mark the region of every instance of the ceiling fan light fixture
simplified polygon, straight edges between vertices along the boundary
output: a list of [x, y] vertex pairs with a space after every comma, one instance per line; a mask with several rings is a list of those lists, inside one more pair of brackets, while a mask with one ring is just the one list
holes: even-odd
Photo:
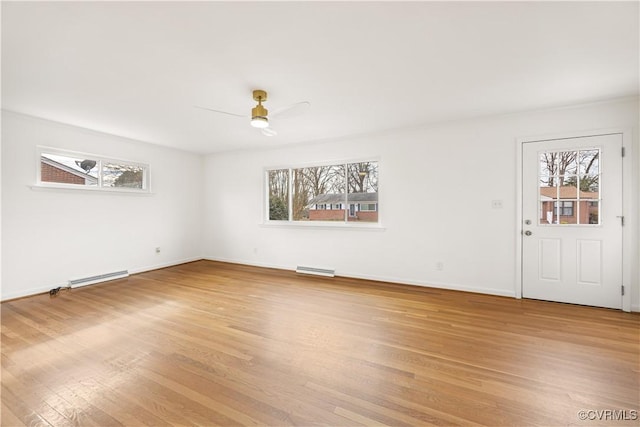
[[269, 125], [267, 117], [268, 113], [268, 110], [262, 106], [261, 102], [266, 99], [266, 92], [264, 97], [260, 96], [256, 96], [256, 92], [260, 92], [255, 90], [254, 94], [254, 98], [258, 100], [258, 105], [252, 109], [252, 113], [251, 126], [257, 128], [267, 128]]
[[[253, 90], [253, 99], [258, 103], [251, 110], [251, 115], [240, 114], [193, 105], [194, 107], [210, 111], [216, 113], [228, 115], [245, 119], [250, 117], [250, 125], [254, 128], [259, 129], [263, 135], [271, 137], [272, 136], [276, 136], [278, 133], [271, 127], [268, 116], [269, 111], [261, 104], [267, 101], [267, 92], [263, 90]], [[272, 116], [280, 115], [284, 113], [291, 118], [291, 111], [300, 112], [301, 108], [308, 108], [311, 104], [307, 101], [302, 101], [276, 110], [272, 114]]]
[[251, 120], [251, 126], [255, 128], [258, 128], [263, 129], [268, 127], [269, 125], [268, 120], [266, 117], [260, 116], [253, 116]]

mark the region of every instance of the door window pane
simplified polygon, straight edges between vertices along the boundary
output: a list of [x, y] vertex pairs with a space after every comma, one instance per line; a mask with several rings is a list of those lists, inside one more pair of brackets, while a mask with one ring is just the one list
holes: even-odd
[[557, 219], [558, 219], [560, 224], [577, 224], [577, 216], [576, 201], [570, 200], [560, 200], [554, 202], [554, 207], [556, 214]]
[[558, 201], [560, 202], [555, 202], [555, 206], [557, 207], [559, 216], [567, 216], [571, 217], [574, 216], [574, 202], [572, 201]]
[[569, 178], [565, 177], [559, 177], [558, 186], [558, 199], [579, 199], [579, 194], [577, 185], [577, 178], [578, 177], [574, 176]]
[[539, 204], [540, 208], [539, 217], [539, 224], [543, 225], [554, 224], [558, 223], [557, 211], [554, 205], [554, 202], [549, 200], [545, 201], [541, 201]]
[[579, 161], [580, 167], [580, 174], [598, 175], [600, 167], [599, 163], [600, 151], [596, 149], [592, 150], [580, 151]]
[[539, 186], [539, 197], [540, 207], [539, 224], [553, 224], [557, 223], [557, 218], [555, 206], [555, 202], [558, 198], [559, 188], [555, 185], [556, 183], [547, 179], [541, 179]]
[[579, 224], [589, 224], [594, 225], [600, 224], [599, 217], [600, 219], [600, 212], [599, 208], [600, 206], [600, 201], [585, 201], [580, 201], [580, 211], [581, 213], [579, 219]]
[[578, 171], [577, 165], [578, 151], [565, 151], [556, 153], [557, 165], [557, 175], [560, 176], [577, 175]]
[[548, 152], [539, 153], [539, 189], [538, 193], [540, 210], [539, 215], [539, 224], [591, 224], [599, 224], [600, 194], [600, 149], [583, 150]]

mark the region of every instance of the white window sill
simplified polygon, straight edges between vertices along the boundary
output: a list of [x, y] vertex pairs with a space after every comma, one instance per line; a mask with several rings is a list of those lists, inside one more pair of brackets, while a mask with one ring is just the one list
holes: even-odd
[[31, 190], [40, 191], [52, 191], [50, 190], [59, 191], [71, 192], [94, 193], [100, 194], [103, 193], [143, 196], [151, 196], [155, 194], [147, 190], [123, 189], [102, 188], [85, 186], [74, 186], [38, 184], [28, 185]]
[[341, 222], [319, 221], [266, 221], [260, 224], [261, 227], [274, 228], [290, 228], [325, 229], [357, 230], [368, 231], [384, 231], [387, 229], [378, 223], [349, 223]]

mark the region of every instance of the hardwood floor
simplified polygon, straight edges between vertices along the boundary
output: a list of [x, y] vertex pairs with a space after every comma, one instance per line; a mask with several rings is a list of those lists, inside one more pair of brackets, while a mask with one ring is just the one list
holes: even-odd
[[[436, 425], [639, 425], [637, 420], [610, 421], [614, 418], [633, 418], [639, 409], [639, 316], [618, 311], [339, 278], [316, 278], [295, 273], [205, 261], [199, 261], [61, 293], [55, 299], [43, 294], [1, 304], [2, 426], [233, 425], [324, 425], [337, 426], [378, 425], [409, 426]], [[589, 419], [581, 422], [580, 409]]]

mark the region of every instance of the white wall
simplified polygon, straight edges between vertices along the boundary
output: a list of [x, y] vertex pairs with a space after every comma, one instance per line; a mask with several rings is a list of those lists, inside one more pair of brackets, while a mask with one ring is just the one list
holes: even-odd
[[[126, 269], [135, 272], [202, 258], [201, 239], [203, 205], [202, 200], [203, 160], [201, 156], [3, 111], [2, 120], [2, 300], [41, 292], [67, 283], [71, 279]], [[150, 165], [152, 195], [145, 195], [50, 189], [32, 189], [36, 176], [36, 145], [42, 145], [146, 163]], [[161, 254], [154, 253], [157, 246], [161, 247]]]
[[[638, 197], [640, 190], [638, 135], [638, 99], [632, 99], [572, 108], [550, 110], [447, 123], [422, 128], [273, 149], [223, 153], [205, 157], [7, 112], [2, 113], [2, 299], [37, 293], [65, 284], [70, 279], [125, 269], [135, 272], [204, 257], [242, 263], [292, 269], [299, 264], [334, 268], [342, 275], [513, 296], [516, 273], [516, 138], [608, 128], [633, 129], [631, 158], [634, 170], [627, 199], [629, 223], [624, 232], [634, 261], [630, 274], [633, 310], [640, 310], [640, 268]], [[263, 169], [272, 166], [379, 157], [382, 230], [283, 227], [263, 226]], [[29, 187], [35, 182], [36, 144], [150, 163], [153, 195], [147, 196], [55, 190], [34, 190]], [[491, 209], [491, 200], [503, 200], [503, 209]], [[444, 262], [444, 271], [435, 270], [436, 262]], [[155, 253], [155, 246], [163, 248], [160, 254]]]
[[[638, 145], [638, 99], [629, 99], [593, 105], [533, 112], [447, 123], [421, 128], [269, 150], [242, 151], [207, 156], [205, 164], [205, 230], [204, 253], [207, 258], [249, 264], [291, 269], [298, 265], [333, 267], [339, 275], [466, 290], [509, 296], [514, 296], [518, 250], [516, 246], [516, 163], [516, 138], [608, 128], [633, 129], [633, 161], [635, 165], [628, 215], [635, 219], [625, 230], [627, 241], [632, 240], [632, 307], [637, 311], [640, 307], [638, 260]], [[363, 158], [380, 157], [380, 207], [383, 231], [263, 226], [263, 171], [265, 167]], [[491, 200], [503, 200], [503, 209], [492, 209]], [[437, 271], [436, 262], [444, 262], [444, 270]]]

